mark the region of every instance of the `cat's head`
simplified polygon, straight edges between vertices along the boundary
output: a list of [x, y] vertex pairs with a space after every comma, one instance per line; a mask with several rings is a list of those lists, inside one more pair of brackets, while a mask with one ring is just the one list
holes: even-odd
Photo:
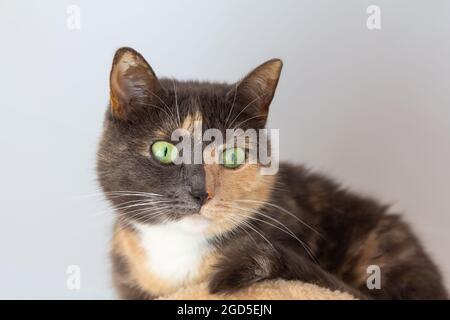
[[[222, 160], [218, 163], [175, 163], [174, 159], [180, 156], [174, 146], [177, 142], [172, 141], [172, 133], [180, 128], [189, 133], [199, 128], [202, 133], [209, 129], [216, 129], [226, 135], [225, 129], [260, 129], [265, 127], [270, 104], [275, 92], [283, 63], [277, 59], [270, 60], [253, 70], [239, 82], [232, 84], [213, 83], [159, 79], [145, 59], [137, 52], [129, 48], [121, 48], [115, 55], [110, 76], [110, 105], [106, 113], [103, 136], [99, 147], [97, 165], [99, 181], [107, 197], [115, 207], [119, 218], [129, 222], [154, 224], [177, 220], [185, 221], [212, 234], [222, 233], [235, 227], [268, 199], [275, 183], [275, 176], [260, 174], [260, 163], [238, 162], [246, 152], [245, 148], [228, 148], [222, 144], [212, 151], [213, 155]], [[201, 157], [205, 155], [206, 141], [199, 142]]]

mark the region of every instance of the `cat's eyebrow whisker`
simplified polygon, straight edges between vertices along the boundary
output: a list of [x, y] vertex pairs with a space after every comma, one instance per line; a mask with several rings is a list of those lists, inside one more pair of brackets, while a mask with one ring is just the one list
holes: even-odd
[[178, 122], [180, 129], [181, 127], [181, 121], [179, 109], [178, 102], [177, 91], [175, 83], [175, 81], [173, 78], [172, 81], [173, 87], [175, 98], [176, 109], [178, 117]]
[[174, 115], [171, 109], [167, 104], [168, 103], [163, 102], [165, 101], [160, 98], [162, 97], [160, 97], [154, 93], [150, 90], [147, 91], [154, 96], [159, 99], [159, 100], [171, 113], [174, 118]]
[[[164, 112], [166, 115], [175, 126], [178, 126], [176, 122], [176, 118], [172, 111], [169, 107], [167, 107], [170, 112], [170, 115], [162, 108], [159, 106], [152, 104], [151, 104], [146, 103], [141, 105], [147, 106], [154, 107]], [[162, 130], [164, 129], [160, 126], [157, 126]]]
[[246, 199], [236, 199], [235, 201], [259, 203], [263, 205], [268, 205], [272, 207], [276, 208], [289, 215], [296, 219], [298, 221], [305, 226], [317, 234], [322, 238], [324, 238], [318, 231], [311, 226], [295, 215], [289, 211], [284, 208], [272, 203], [266, 201], [262, 201]]
[[235, 129], [239, 127], [244, 123], [253, 119], [258, 118], [264, 118], [268, 116], [265, 115], [256, 115], [258, 116], [254, 116], [246, 119], [247, 120], [242, 121], [235, 126], [234, 127], [233, 129]]
[[154, 96], [154, 97], [158, 98], [161, 103], [170, 110], [170, 107], [164, 102], [165, 101], [161, 99], [161, 97], [154, 93], [150, 90], [149, 90], [145, 92], [148, 92]]
[[[153, 104], [145, 103], [141, 104], [144, 106], [152, 107], [162, 111], [163, 112], [164, 112], [169, 119], [173, 120], [174, 116], [175, 117], [173, 113], [169, 114], [166, 110], [157, 105]], [[171, 111], [170, 108], [169, 110]]]
[[[151, 91], [149, 90], [145, 91], [148, 93], [149, 93], [155, 97], [157, 97], [159, 100], [163, 105], [170, 113], [171, 115], [168, 114], [165, 109], [157, 105], [144, 102], [140, 103], [144, 106], [149, 106], [154, 107], [164, 112], [166, 115], [175, 126], [176, 127], [178, 126], [176, 122], [176, 118], [171, 109], [160, 97]], [[163, 132], [164, 130], [161, 126], [158, 126]]]
[[238, 114], [233, 120], [230, 124], [229, 126], [231, 127], [233, 124], [244, 111], [251, 105], [262, 97], [263, 96], [257, 96], [257, 97], [247, 104]]
[[225, 126], [226, 128], [229, 120], [229, 116], [230, 117], [234, 108], [235, 102], [236, 102], [237, 92], [238, 86], [239, 86], [241, 82], [240, 81], [235, 84], [235, 89], [233, 101], [229, 112], [226, 119], [225, 124]]

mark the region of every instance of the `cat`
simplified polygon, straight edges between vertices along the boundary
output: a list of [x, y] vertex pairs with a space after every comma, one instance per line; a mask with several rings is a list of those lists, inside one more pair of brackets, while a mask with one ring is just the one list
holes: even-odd
[[[262, 175], [259, 163], [174, 164], [171, 157], [174, 147], [170, 134], [179, 127], [190, 131], [196, 123], [201, 123], [202, 130], [213, 128], [223, 131], [230, 128], [261, 129], [265, 127], [270, 106], [280, 77], [282, 62], [278, 59], [269, 60], [252, 71], [236, 84], [231, 84], [159, 79], [142, 55], [130, 48], [121, 48], [115, 54], [110, 75], [110, 105], [106, 112], [97, 161], [98, 180], [106, 197], [115, 208], [116, 215], [111, 252], [113, 281], [119, 295], [122, 299], [152, 299], [192, 284], [207, 281], [211, 293], [229, 293], [267, 279], [280, 278], [314, 283], [333, 290], [347, 291], [362, 299], [448, 299], [439, 271], [407, 224], [398, 215], [389, 213], [387, 207], [368, 197], [349, 192], [330, 179], [299, 165], [281, 163], [277, 175]], [[368, 266], [379, 266], [381, 283], [378, 288], [368, 289]], [[239, 155], [238, 149], [225, 149], [234, 161]]]

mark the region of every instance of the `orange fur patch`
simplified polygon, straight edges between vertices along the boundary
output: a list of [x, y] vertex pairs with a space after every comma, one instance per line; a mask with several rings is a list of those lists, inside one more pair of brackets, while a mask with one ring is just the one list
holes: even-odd
[[[241, 167], [235, 170], [225, 168], [217, 164], [205, 165], [206, 181], [206, 188], [207, 192], [215, 195], [201, 208], [201, 214], [213, 220], [213, 222], [207, 233], [211, 235], [223, 234], [233, 229], [239, 224], [244, 221], [249, 217], [256, 215], [256, 211], [262, 206], [262, 202], [269, 201], [272, 189], [275, 185], [276, 177], [274, 176], [260, 174], [260, 166], [255, 164], [245, 164]], [[237, 201], [239, 200], [251, 200], [247, 202]]]

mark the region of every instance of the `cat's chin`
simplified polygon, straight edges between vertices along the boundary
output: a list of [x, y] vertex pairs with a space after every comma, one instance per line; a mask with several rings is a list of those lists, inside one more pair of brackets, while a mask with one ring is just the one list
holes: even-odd
[[183, 217], [176, 220], [162, 222], [160, 223], [147, 223], [133, 222], [133, 225], [137, 227], [138, 229], [143, 228], [149, 228], [155, 230], [171, 230], [180, 233], [196, 235], [207, 235], [208, 231], [212, 224], [212, 220], [208, 218], [198, 214], [194, 215], [187, 215]]
[[199, 214], [196, 214], [192, 215], [187, 215], [174, 222], [182, 231], [194, 233], [205, 233], [208, 229], [212, 223], [211, 219]]
[[169, 226], [169, 225], [178, 230], [182, 232], [199, 234], [206, 233], [210, 227], [212, 223], [211, 219], [199, 214], [191, 214], [184, 216], [172, 221], [164, 222], [160, 225], [165, 225]]

